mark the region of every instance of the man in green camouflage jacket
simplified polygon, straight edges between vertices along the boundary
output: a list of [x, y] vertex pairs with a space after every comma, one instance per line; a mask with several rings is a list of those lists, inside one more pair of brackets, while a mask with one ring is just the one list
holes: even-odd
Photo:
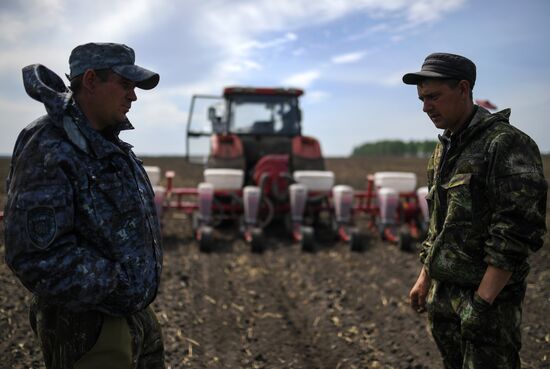
[[526, 277], [529, 271], [528, 256], [542, 247], [546, 228], [545, 218], [547, 191], [540, 154], [537, 146], [532, 139], [509, 123], [510, 109], [493, 114], [472, 102], [472, 91], [476, 77], [476, 67], [469, 59], [453, 54], [435, 53], [426, 57], [420, 72], [406, 74], [403, 78], [404, 83], [416, 85], [423, 108], [437, 128], [445, 130], [428, 164], [430, 225], [427, 237], [422, 246], [420, 257], [423, 266], [419, 276], [409, 295], [412, 308], [419, 312], [427, 310], [432, 333], [447, 369], [472, 368], [520, 368], [521, 334], [520, 330], [522, 303], [526, 289]]

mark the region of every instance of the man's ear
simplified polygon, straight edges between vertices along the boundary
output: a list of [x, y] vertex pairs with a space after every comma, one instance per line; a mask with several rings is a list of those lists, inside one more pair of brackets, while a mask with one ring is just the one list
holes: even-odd
[[458, 87], [459, 87], [461, 95], [464, 97], [469, 98], [471, 89], [470, 87], [470, 83], [466, 80], [461, 80], [459, 83]]
[[92, 69], [87, 69], [84, 73], [82, 79], [82, 89], [83, 89], [91, 93], [94, 91], [97, 83], [97, 76], [94, 70]]

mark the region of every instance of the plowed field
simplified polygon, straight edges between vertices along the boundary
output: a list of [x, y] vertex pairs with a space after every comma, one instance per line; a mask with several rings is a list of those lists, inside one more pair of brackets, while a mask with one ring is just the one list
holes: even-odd
[[[426, 315], [418, 315], [409, 308], [407, 295], [420, 269], [416, 253], [403, 253], [395, 246], [375, 240], [364, 253], [351, 252], [346, 244], [332, 241], [323, 242], [315, 253], [305, 253], [289, 240], [282, 227], [275, 227], [268, 232], [266, 253], [254, 255], [232, 226], [222, 229], [218, 246], [213, 253], [201, 253], [192, 237], [189, 219], [181, 213], [171, 215], [164, 228], [165, 257], [161, 288], [153, 306], [163, 327], [167, 368], [357, 368], [434, 369], [442, 367], [440, 356], [427, 328]], [[13, 276], [3, 261], [4, 245], [0, 245], [0, 368], [41, 368], [41, 355], [27, 320], [27, 306], [30, 296]], [[547, 235], [545, 246], [533, 256], [522, 326], [523, 344], [522, 355], [523, 368], [550, 368], [550, 262], [549, 239]], [[364, 187], [366, 174], [381, 170], [400, 170], [417, 172], [420, 186], [424, 184], [426, 159], [412, 158], [365, 158], [361, 159], [327, 159], [327, 167], [335, 172], [338, 183], [360, 188]], [[201, 168], [186, 164], [182, 158], [145, 158], [145, 164], [176, 170], [176, 186], [196, 185], [201, 179]], [[10, 161], [4, 158], [0, 163], [0, 175], [4, 178]], [[545, 157], [546, 178], [550, 178], [550, 157]], [[4, 205], [5, 191], [0, 194], [0, 204]]]

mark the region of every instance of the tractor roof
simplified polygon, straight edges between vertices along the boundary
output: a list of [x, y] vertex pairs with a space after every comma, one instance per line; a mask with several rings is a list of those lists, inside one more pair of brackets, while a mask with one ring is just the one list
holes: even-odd
[[289, 96], [293, 96], [298, 97], [304, 94], [303, 90], [294, 88], [286, 88], [276, 87], [272, 88], [260, 87], [250, 87], [233, 86], [225, 88], [223, 93], [224, 97], [236, 95], [270, 95]]

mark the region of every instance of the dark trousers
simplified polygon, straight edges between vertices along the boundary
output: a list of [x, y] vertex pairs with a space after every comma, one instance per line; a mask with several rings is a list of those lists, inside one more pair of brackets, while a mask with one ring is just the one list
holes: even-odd
[[521, 335], [520, 328], [522, 311], [521, 304], [524, 293], [515, 291], [503, 291], [491, 306], [481, 311], [477, 311], [472, 300], [475, 289], [434, 281], [430, 290], [427, 301], [429, 322], [432, 334], [442, 356], [445, 369], [519, 369], [521, 365], [519, 355], [521, 344]]
[[30, 322], [33, 330], [37, 335], [43, 354], [46, 369], [86, 369], [91, 368], [114, 369], [164, 369], [164, 350], [161, 329], [154, 313], [150, 307], [131, 315], [123, 317], [110, 316], [97, 311], [73, 312], [57, 306], [46, 306], [34, 299], [30, 308]]

